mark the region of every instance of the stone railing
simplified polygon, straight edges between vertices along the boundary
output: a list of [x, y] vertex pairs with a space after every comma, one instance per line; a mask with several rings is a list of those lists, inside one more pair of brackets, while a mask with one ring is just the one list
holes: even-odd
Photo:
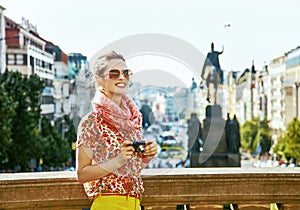
[[[148, 210], [165, 209], [163, 210], [176, 209], [176, 205], [187, 205], [182, 209], [223, 209], [224, 204], [231, 204], [231, 209], [250, 210], [263, 209], [296, 210], [300, 210], [300, 168], [253, 168], [249, 169], [239, 168], [184, 168], [180, 169], [144, 169], [143, 175], [145, 190], [144, 196], [142, 202], [143, 209]], [[76, 210], [89, 209], [90, 203], [85, 194], [82, 186], [75, 180], [75, 172], [42, 172], [40, 173], [32, 173], [0, 174], [0, 209], [23, 209]]]

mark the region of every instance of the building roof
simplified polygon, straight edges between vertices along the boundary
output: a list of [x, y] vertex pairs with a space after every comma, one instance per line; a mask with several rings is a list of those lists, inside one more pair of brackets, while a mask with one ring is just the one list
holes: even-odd
[[18, 29], [18, 31], [21, 27], [21, 25], [9, 18], [5, 16], [5, 29]]
[[2, 10], [2, 11], [6, 9], [5, 7], [4, 9], [4, 7], [0, 5], [0, 10]]
[[292, 49], [289, 51], [285, 53], [285, 55], [289, 54], [295, 51], [298, 51], [300, 48], [300, 46], [295, 47], [297, 48]]

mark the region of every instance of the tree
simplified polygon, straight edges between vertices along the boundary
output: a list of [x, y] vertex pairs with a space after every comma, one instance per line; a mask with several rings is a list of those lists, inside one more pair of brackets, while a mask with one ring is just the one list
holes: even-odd
[[69, 159], [71, 152], [70, 154], [71, 147], [67, 139], [62, 137], [62, 134], [60, 129], [58, 129], [57, 124], [61, 124], [61, 119], [56, 122], [56, 124], [52, 125], [49, 119], [42, 117], [41, 124], [41, 135], [39, 143], [39, 157], [43, 159], [43, 169], [46, 170], [50, 170], [54, 168], [61, 167], [63, 167], [64, 163]]
[[277, 145], [275, 146], [274, 151], [280, 158], [285, 158], [283, 159], [289, 160], [292, 158], [298, 161], [300, 160], [300, 121], [296, 118], [294, 118], [291, 123], [288, 124], [287, 129], [284, 135], [281, 136]]
[[253, 153], [255, 150], [253, 151], [254, 146], [254, 142], [257, 135], [257, 124], [258, 118], [254, 118], [254, 119], [250, 121], [246, 121], [241, 128], [240, 133], [241, 131], [241, 145], [243, 150]]
[[0, 110], [0, 120], [1, 118], [0, 125], [0, 164], [2, 167], [2, 169], [7, 169], [9, 164], [8, 159], [8, 154], [13, 142], [12, 137], [13, 127], [12, 120], [15, 115], [15, 109], [17, 105], [17, 101], [16, 103], [11, 96], [5, 91], [5, 86], [3, 85], [5, 84], [0, 81], [0, 105], [1, 103]]
[[68, 115], [66, 115], [64, 116], [65, 124], [65, 132], [64, 136], [69, 145], [70, 145], [71, 149], [71, 163], [74, 168], [75, 166], [75, 149], [74, 145], [76, 142], [77, 137], [75, 127], [73, 122]]
[[8, 114], [5, 118], [11, 120], [11, 123], [13, 131], [11, 134], [11, 142], [8, 148], [7, 155], [7, 160], [8, 162], [5, 169], [13, 169], [17, 171], [28, 171], [29, 167], [28, 164], [32, 158], [34, 158], [38, 151], [37, 144], [39, 132], [38, 131], [38, 123], [41, 114], [40, 105], [40, 95], [44, 85], [42, 80], [37, 75], [33, 75], [28, 78], [17, 72], [9, 72], [7, 71], [2, 75], [1, 82], [4, 88], [4, 92], [10, 96], [15, 105], [13, 110], [15, 113], [13, 116]]
[[[40, 79], [37, 75], [33, 75], [28, 78], [17, 72], [11, 72], [7, 71], [0, 77], [0, 116], [2, 120], [0, 122], [0, 142], [1, 146], [0, 155], [1, 170], [11, 170], [16, 172], [21, 171], [30, 171], [29, 164], [31, 160], [36, 160], [42, 158], [44, 162], [44, 169], [48, 170], [54, 167], [61, 167], [68, 160], [71, 155], [71, 145], [68, 138], [76, 139], [76, 133], [74, 128], [73, 130], [69, 127], [70, 122], [69, 118], [65, 118], [68, 124], [62, 127], [62, 119], [58, 119], [53, 126], [50, 120], [41, 116], [41, 93], [44, 87], [44, 81]], [[64, 139], [62, 134], [65, 126], [67, 131]]]
[[260, 145], [261, 147], [261, 153], [268, 153], [271, 147], [272, 143], [271, 134], [271, 130], [269, 126], [269, 121], [266, 119], [262, 120], [262, 121], [258, 118], [254, 118], [250, 121], [246, 121], [242, 127], [241, 130], [241, 140], [242, 148], [246, 151], [248, 151], [255, 154], [257, 146]]

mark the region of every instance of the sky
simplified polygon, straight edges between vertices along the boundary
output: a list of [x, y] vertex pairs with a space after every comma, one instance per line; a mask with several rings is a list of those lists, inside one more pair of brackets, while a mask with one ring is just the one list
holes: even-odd
[[[37, 27], [38, 33], [44, 38], [59, 46], [66, 53], [79, 52], [91, 59], [106, 46], [131, 36], [150, 33], [173, 37], [194, 47], [205, 56], [210, 50], [211, 42], [214, 42], [215, 50], [221, 51], [224, 46], [224, 53], [219, 56], [221, 67], [225, 71], [240, 71], [251, 67], [253, 60], [257, 69], [262, 69], [263, 64], [268, 64], [271, 60], [284, 54], [300, 45], [300, 29], [299, 25], [300, 15], [300, 1], [293, 0], [191, 0], [55, 0], [0, 0], [0, 5], [6, 8], [4, 15], [20, 24], [23, 16]], [[200, 79], [198, 75], [177, 59], [171, 56], [160, 56], [160, 51], [155, 54], [146, 55], [142, 58], [132, 57], [128, 63], [139, 72], [152, 70], [154, 76], [150, 78], [151, 73], [147, 78], [149, 83], [154, 83], [157, 78], [158, 73], [163, 71], [167, 74], [171, 74], [187, 86], [191, 81], [191, 76]], [[160, 79], [161, 83], [172, 84], [172, 79]], [[186, 68], [187, 74], [182, 74], [181, 70], [176, 71], [174, 66], [182, 69]], [[180, 52], [180, 44], [176, 44], [173, 51]], [[126, 47], [138, 47], [134, 44]]]

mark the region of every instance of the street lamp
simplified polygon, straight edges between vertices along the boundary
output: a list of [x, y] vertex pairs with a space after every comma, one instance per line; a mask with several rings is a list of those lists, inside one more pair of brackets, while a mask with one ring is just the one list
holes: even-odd
[[298, 108], [299, 104], [299, 95], [298, 97], [299, 89], [298, 91], [300, 83], [300, 82], [295, 82], [295, 84], [296, 90], [295, 88], [296, 92], [295, 90], [296, 98], [296, 117], [298, 120], [299, 106]]

